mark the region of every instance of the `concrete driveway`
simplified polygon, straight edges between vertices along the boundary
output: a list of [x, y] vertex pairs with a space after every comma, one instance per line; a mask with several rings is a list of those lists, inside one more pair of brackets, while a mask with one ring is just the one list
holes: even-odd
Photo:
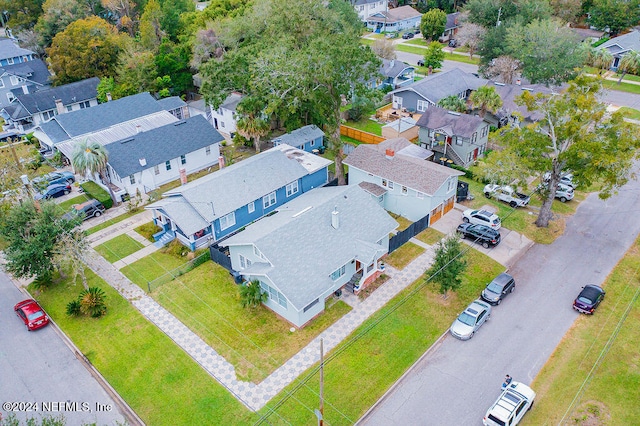
[[[508, 268], [514, 264], [534, 243], [525, 236], [504, 227], [500, 229], [501, 241], [498, 245], [492, 248], [486, 249], [470, 240], [464, 239], [462, 241]], [[431, 227], [447, 235], [454, 233], [461, 222], [462, 224], [462, 213], [467, 207], [456, 203], [453, 209], [432, 225]], [[495, 212], [495, 208], [489, 205], [485, 205], [482, 209]]]

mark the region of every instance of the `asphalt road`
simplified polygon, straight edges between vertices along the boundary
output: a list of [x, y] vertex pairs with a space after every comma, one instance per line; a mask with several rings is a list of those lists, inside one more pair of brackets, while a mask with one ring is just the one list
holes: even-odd
[[[93, 423], [104, 425], [124, 424], [125, 419], [118, 410], [115, 403], [64, 343], [51, 325], [30, 333], [13, 311], [13, 306], [18, 302], [27, 298], [13, 284], [4, 272], [0, 271], [0, 405], [0, 418], [6, 418], [9, 413], [5, 404], [9, 402], [25, 404], [13, 404], [16, 416], [23, 421], [28, 418], [46, 416], [58, 417], [63, 415], [69, 426]], [[103, 411], [97, 411], [97, 404], [101, 404]]]
[[[640, 211], [640, 182], [634, 180], [621, 189], [618, 195], [604, 202], [593, 194], [583, 201], [574, 216], [568, 221], [565, 233], [550, 246], [536, 245], [521, 258], [510, 271], [516, 279], [516, 290], [501, 305], [494, 308], [491, 318], [471, 340], [464, 342], [447, 335], [438, 347], [420, 361], [415, 366], [360, 424], [369, 425], [480, 425], [487, 409], [496, 399], [505, 374], [510, 374], [515, 380], [529, 384], [537, 374], [578, 315], [571, 307], [572, 301], [584, 284], [600, 284], [632, 244], [640, 231], [640, 221], [628, 220]], [[599, 321], [597, 313], [591, 320]], [[615, 303], [607, 298], [604, 303]]]

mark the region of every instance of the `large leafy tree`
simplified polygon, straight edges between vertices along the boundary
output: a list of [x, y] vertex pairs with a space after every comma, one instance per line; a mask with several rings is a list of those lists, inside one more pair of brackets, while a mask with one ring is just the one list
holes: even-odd
[[433, 69], [437, 69], [441, 68], [445, 57], [445, 54], [440, 43], [436, 41], [432, 41], [427, 47], [424, 52], [424, 66], [429, 67]]
[[420, 26], [421, 33], [426, 40], [437, 40], [443, 33], [445, 29], [447, 17], [446, 13], [444, 11], [437, 9], [432, 9], [422, 15]]
[[525, 26], [515, 25], [507, 30], [507, 43], [512, 56], [521, 62], [524, 76], [528, 78], [532, 83], [541, 83], [558, 85], [575, 77], [577, 68], [581, 66], [586, 58], [586, 52], [576, 35], [560, 21], [554, 20], [536, 20]]
[[435, 249], [434, 261], [432, 265], [425, 273], [427, 279], [440, 285], [440, 291], [444, 296], [450, 290], [455, 290], [460, 287], [462, 280], [462, 275], [468, 266], [463, 256], [462, 247], [460, 240], [456, 235], [451, 235], [441, 240], [437, 245]]
[[550, 172], [548, 190], [540, 192], [542, 204], [535, 224], [540, 227], [547, 227], [552, 216], [551, 209], [558, 183], [563, 172], [571, 171], [578, 186], [588, 186], [597, 181], [601, 184], [600, 198], [607, 198], [620, 186], [627, 182], [632, 175], [631, 168], [638, 155], [640, 136], [637, 126], [625, 121], [620, 113], [607, 114], [606, 105], [598, 101], [601, 90], [601, 81], [582, 75], [569, 83], [568, 89], [560, 94], [548, 95], [524, 91], [519, 101], [530, 111], [538, 111], [542, 116], [541, 120], [531, 125], [510, 129], [503, 134], [503, 142], [508, 149], [491, 155], [515, 155], [522, 167], [529, 171], [529, 175], [536, 175], [541, 178], [545, 173]]
[[62, 235], [71, 231], [75, 223], [60, 219], [57, 204], [48, 201], [42, 202], [37, 206], [31, 201], [25, 201], [9, 210], [0, 227], [0, 233], [8, 245], [4, 251], [7, 262], [7, 270], [16, 276], [26, 278], [35, 276], [45, 282], [49, 281], [55, 266], [54, 262], [57, 245]]
[[8, 26], [15, 29], [22, 29], [33, 28], [43, 11], [42, 6], [45, 0], [0, 0], [0, 12], [6, 11], [9, 18]]
[[477, 51], [487, 31], [485, 28], [478, 24], [470, 22], [466, 22], [459, 28], [455, 37], [461, 44], [469, 48], [469, 52], [470, 58], [473, 58], [474, 53]]
[[140, 19], [139, 28], [140, 38], [140, 42], [144, 48], [154, 51], [159, 47], [163, 37], [165, 36], [165, 33], [161, 26], [161, 22], [164, 16], [159, 3], [158, 0], [149, 0], [146, 5]]
[[215, 31], [226, 50], [220, 59], [209, 60], [200, 69], [203, 76], [202, 94], [216, 109], [230, 92], [235, 90], [261, 100], [265, 106], [265, 113], [279, 123], [292, 127], [299, 124], [312, 123], [325, 128], [329, 141], [328, 149], [335, 155], [336, 175], [340, 183], [344, 184], [343, 156], [340, 135], [340, 108], [344, 99], [367, 93], [366, 83], [377, 75], [379, 62], [369, 47], [360, 45], [360, 33], [362, 26], [352, 6], [343, 0], [299, 0], [291, 3], [273, 0], [256, 0], [243, 16], [226, 20]]
[[502, 105], [502, 100], [500, 96], [496, 91], [494, 87], [488, 86], [483, 86], [472, 92], [469, 99], [474, 108], [478, 108], [480, 117], [484, 118], [487, 112], [496, 112]]
[[614, 35], [638, 23], [640, 16], [640, 1], [636, 0], [593, 0], [589, 13], [589, 23], [594, 26], [602, 30], [608, 29]]
[[119, 33], [115, 27], [99, 17], [92, 16], [85, 19], [81, 19], [72, 23], [62, 32], [57, 34], [54, 38], [51, 46], [47, 51], [50, 59], [51, 67], [54, 72], [54, 83], [58, 85], [72, 82], [95, 76], [101, 77], [113, 75], [117, 63], [118, 55], [126, 46], [128, 37]]
[[35, 31], [39, 36], [39, 42], [42, 47], [49, 47], [54, 36], [65, 29], [69, 24], [79, 19], [85, 18], [90, 15], [92, 11], [88, 3], [80, 0], [46, 0], [43, 5], [43, 13], [39, 18], [35, 27]]

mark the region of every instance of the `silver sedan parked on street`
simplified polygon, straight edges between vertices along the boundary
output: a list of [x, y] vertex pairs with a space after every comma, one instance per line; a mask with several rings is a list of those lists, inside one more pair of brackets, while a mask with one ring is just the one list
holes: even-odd
[[487, 303], [479, 299], [474, 301], [459, 315], [450, 328], [450, 333], [455, 337], [462, 340], [469, 340], [481, 326], [490, 318], [491, 310], [491, 306]]

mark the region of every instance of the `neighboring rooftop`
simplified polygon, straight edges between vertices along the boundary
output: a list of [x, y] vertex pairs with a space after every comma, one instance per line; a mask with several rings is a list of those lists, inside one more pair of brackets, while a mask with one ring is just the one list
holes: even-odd
[[35, 53], [33, 51], [19, 47], [17, 43], [12, 40], [8, 38], [0, 38], [0, 59], [13, 58], [28, 55], [34, 55]]
[[374, 22], [386, 22], [387, 24], [401, 21], [413, 18], [420, 17], [422, 14], [410, 6], [405, 5], [382, 12], [382, 11], [368, 17], [367, 20]]
[[634, 30], [628, 33], [611, 39], [599, 46], [600, 49], [606, 49], [610, 50], [612, 54], [622, 53], [626, 52], [630, 50], [640, 53], [640, 33], [638, 30]]
[[235, 92], [233, 92], [224, 100], [220, 107], [220, 108], [225, 109], [232, 111], [235, 111], [238, 104], [242, 99], [243, 97], [244, 96], [239, 93]]
[[277, 142], [289, 145], [295, 147], [301, 147], [306, 143], [321, 137], [325, 135], [321, 129], [314, 125], [308, 125], [292, 131], [292, 132], [285, 134], [273, 139], [273, 142]]
[[437, 104], [439, 100], [448, 96], [460, 94], [470, 90], [476, 90], [480, 87], [486, 84], [488, 80], [480, 78], [472, 74], [464, 72], [458, 67], [448, 71], [434, 74], [412, 84], [395, 90], [391, 92], [393, 94], [404, 91], [412, 91], [416, 93], [435, 104]]
[[537, 121], [543, 117], [543, 113], [539, 111], [529, 111], [525, 105], [518, 105], [515, 101], [524, 91], [528, 91], [534, 94], [539, 93], [548, 94], [559, 93], [563, 87], [548, 87], [542, 84], [528, 84], [524, 85], [499, 83], [492, 81], [488, 81], [486, 86], [493, 87], [500, 96], [503, 102], [502, 106], [496, 114], [499, 118], [511, 116], [515, 112], [520, 113], [525, 120], [532, 121]]
[[187, 103], [177, 96], [162, 98], [157, 101], [161, 108], [167, 111], [170, 111], [187, 106]]
[[458, 20], [460, 15], [460, 12], [457, 12], [453, 13], [447, 14], [447, 17], [445, 27], [445, 31], [450, 30], [456, 28], [459, 24]]
[[12, 65], [7, 65], [0, 67], [0, 75], [6, 74], [20, 77], [40, 85], [45, 85], [49, 83], [49, 78], [51, 75], [45, 63], [39, 59], [34, 59], [30, 61], [20, 63], [16, 63]]
[[163, 164], [167, 161], [225, 140], [203, 116], [199, 115], [194, 117], [135, 134], [131, 137], [108, 144], [106, 148], [109, 154], [109, 164], [120, 177], [126, 177], [158, 165]]
[[[432, 152], [413, 144], [404, 138], [393, 138], [376, 145], [370, 144], [359, 144], [350, 155], [344, 160], [345, 164], [413, 189], [428, 195], [432, 195], [452, 176], [459, 176], [464, 174], [451, 168], [440, 165], [426, 159], [431, 156]], [[419, 155], [418, 150], [424, 151], [424, 155]], [[392, 155], [387, 155], [390, 149]]]
[[416, 124], [420, 127], [431, 129], [443, 129], [450, 135], [454, 135], [467, 138], [471, 138], [474, 132], [478, 131], [478, 128], [482, 125], [483, 121], [481, 117], [449, 111], [445, 109], [435, 106], [430, 106], [422, 115]]
[[390, 77], [394, 78], [401, 74], [404, 69], [409, 68], [414, 68], [414, 67], [403, 62], [398, 60], [394, 60], [382, 59], [382, 63], [380, 69], [381, 74], [386, 77]]
[[[298, 311], [306, 306], [334, 285], [330, 274], [354, 258], [366, 265], [370, 264], [386, 250], [377, 243], [399, 225], [359, 186], [321, 187], [301, 195], [277, 209], [277, 213], [264, 218], [224, 241], [223, 245], [235, 245], [254, 244], [270, 263], [253, 264], [241, 272], [248, 274], [254, 273], [266, 274]], [[333, 211], [337, 211], [337, 229], [332, 226]]]

